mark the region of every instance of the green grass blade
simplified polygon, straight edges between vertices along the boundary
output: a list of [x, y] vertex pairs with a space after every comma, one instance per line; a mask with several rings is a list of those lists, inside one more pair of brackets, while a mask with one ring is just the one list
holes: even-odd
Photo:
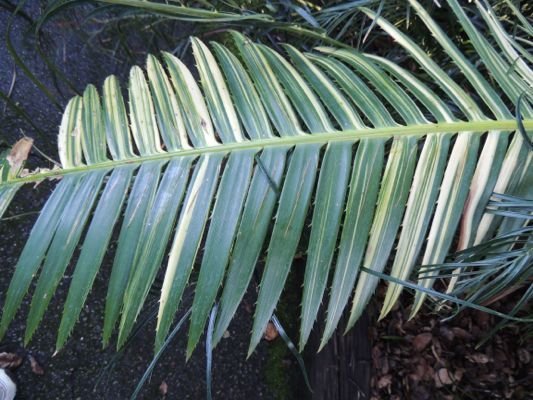
[[1, 219], [3, 215], [6, 210], [7, 209], [18, 190], [22, 185], [20, 184], [13, 184], [15, 185], [7, 186], [0, 188], [0, 217]]
[[370, 230], [372, 219], [377, 198], [384, 157], [384, 140], [369, 140], [365, 139], [360, 141], [352, 169], [349, 187], [350, 189], [345, 209], [345, 214], [335, 269], [328, 306], [326, 324], [321, 342], [320, 349], [324, 347], [336, 328], [351, 294], [358, 272]]
[[138, 8], [145, 11], [183, 21], [197, 22], [198, 23], [204, 22], [209, 23], [242, 22], [246, 21], [271, 22], [273, 18], [269, 15], [252, 13], [248, 15], [244, 15], [240, 13], [232, 13], [207, 10], [203, 8], [195, 7], [187, 7], [182, 5], [156, 2], [157, 1], [135, 0], [98, 0], [98, 2], [113, 5], [117, 5]]
[[284, 286], [285, 281], [288, 275], [305, 220], [316, 176], [320, 146], [319, 145], [296, 147], [292, 156], [280, 197], [276, 219], [268, 250], [268, 255], [260, 287], [248, 355], [252, 353], [262, 337], [265, 328], [271, 317]]
[[107, 183], [94, 214], [89, 228], [73, 275], [64, 309], [56, 343], [56, 353], [64, 346], [79, 316], [93, 283], [106, 251], [115, 225], [118, 219], [131, 180], [134, 167], [124, 167], [114, 170]]
[[224, 154], [214, 154], [201, 157], [196, 166], [194, 174], [190, 182], [186, 197], [182, 207], [180, 216], [171, 248], [162, 288], [159, 308], [155, 347], [157, 351], [164, 342], [192, 270], [201, 241], [218, 181], [219, 172]]
[[278, 190], [281, 184], [285, 167], [287, 148], [265, 149], [258, 160], [261, 166], [257, 165], [254, 172], [242, 217], [231, 258], [229, 267], [221, 298], [217, 320], [214, 332], [213, 342], [214, 346], [220, 341], [245, 293], [253, 274], [258, 259], [271, 221], [271, 217], [279, 195]]
[[183, 325], [187, 320], [191, 312], [190, 308], [182, 317], [178, 322], [168, 337], [157, 352], [144, 373], [142, 377], [137, 385], [135, 390], [130, 398], [132, 400], [136, 399], [139, 395], [140, 391], [144, 384], [149, 378], [158, 361], [164, 352], [175, 336], [180, 330]]
[[222, 176], [212, 214], [200, 271], [196, 287], [196, 293], [193, 303], [187, 350], [187, 358], [189, 358], [197, 344], [203, 331], [210, 310], [215, 302], [216, 296], [222, 283], [226, 267], [228, 263], [231, 249], [240, 219], [251, 176], [255, 151], [251, 150], [244, 152], [236, 152], [231, 154]]
[[47, 252], [45, 261], [32, 300], [27, 320], [24, 340], [25, 346], [29, 343], [60, 281], [63, 276], [74, 251], [78, 243], [97, 196], [104, 177], [107, 171], [96, 171], [81, 178], [80, 184], [72, 194], [72, 198], [64, 212], [58, 225], [57, 231]]

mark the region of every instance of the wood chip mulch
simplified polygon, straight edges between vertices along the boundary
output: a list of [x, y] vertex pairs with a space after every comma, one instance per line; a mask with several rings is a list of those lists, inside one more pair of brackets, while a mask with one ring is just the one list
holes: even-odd
[[408, 322], [409, 308], [398, 307], [387, 318], [373, 325], [370, 332], [373, 341], [372, 356], [373, 368], [370, 400], [446, 400], [465, 399], [469, 400], [490, 399], [533, 399], [533, 341], [524, 334], [524, 325], [511, 325], [497, 333], [481, 347], [475, 348], [478, 344], [498, 321], [496, 317], [474, 310], [468, 310], [451, 320], [443, 323], [439, 315], [420, 315]]

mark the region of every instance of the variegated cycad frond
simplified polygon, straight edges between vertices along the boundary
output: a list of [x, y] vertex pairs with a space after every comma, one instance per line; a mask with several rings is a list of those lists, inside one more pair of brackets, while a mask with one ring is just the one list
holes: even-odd
[[[492, 233], [500, 221], [482, 213], [492, 190], [512, 192], [531, 179], [531, 157], [515, 129], [514, 104], [533, 79], [528, 62], [522, 62], [520, 48], [484, 4], [476, 4], [493, 37], [490, 41], [476, 30], [455, 0], [449, 2], [480, 60], [469, 60], [414, 0], [410, 3], [449, 57], [457, 64], [470, 88], [461, 87], [405, 34], [380, 17], [375, 21], [424, 69], [436, 91], [390, 60], [354, 51], [322, 48], [308, 55], [286, 45], [284, 55], [235, 34], [236, 54], [219, 44], [212, 44], [213, 53], [200, 40], [192, 39], [200, 84], [179, 60], [167, 53], [163, 63], [149, 56], [146, 75], [136, 66], [130, 72], [128, 107], [124, 104], [117, 81], [112, 76], [106, 80], [101, 98], [93, 86], [68, 104], [59, 133], [59, 152], [64, 169], [32, 177], [11, 179], [0, 184], [0, 212], [4, 210], [18, 187], [25, 182], [52, 176], [63, 176], [39, 216], [19, 260], [4, 304], [0, 334], [4, 334], [32, 281], [41, 268], [28, 318], [25, 342], [30, 341], [82, 235], [82, 250], [75, 266], [56, 346], [62, 348], [76, 321], [106, 251], [113, 229], [120, 232], [108, 289], [103, 338], [107, 344], [118, 322], [118, 347], [127, 339], [162, 263], [164, 270], [155, 346], [163, 344], [194, 265], [199, 265], [189, 336], [189, 356], [202, 334], [211, 307], [218, 298], [220, 305], [213, 341], [219, 342], [248, 287], [265, 241], [268, 248], [258, 296], [250, 352], [258, 343], [280, 297], [308, 217], [312, 219], [302, 302], [300, 347], [305, 346], [322, 300], [327, 301], [327, 319], [322, 345], [329, 339], [349, 301], [353, 297], [347, 330], [356, 322], [377, 286], [377, 279], [359, 268], [383, 272], [398, 237], [391, 275], [406, 280], [418, 259], [425, 264], [441, 263], [449, 251], [461, 218], [460, 247], [479, 242]], [[398, 298], [402, 286], [390, 284], [383, 312], [384, 316]], [[532, 108], [524, 102], [522, 112], [526, 129], [533, 129]], [[418, 294], [414, 310], [418, 310], [424, 298]], [[429, 287], [431, 281], [423, 278], [420, 283]], [[325, 295], [331, 270], [330, 292]], [[482, 73], [473, 62], [484, 65]], [[206, 246], [198, 257], [201, 242]]]

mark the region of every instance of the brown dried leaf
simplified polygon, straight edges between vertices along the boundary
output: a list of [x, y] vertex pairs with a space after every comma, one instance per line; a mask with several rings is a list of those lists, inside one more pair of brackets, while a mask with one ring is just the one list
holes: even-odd
[[525, 348], [521, 348], [519, 349], [518, 350], [518, 357], [519, 359], [522, 364], [529, 364], [531, 360], [531, 356], [528, 350], [524, 349]]
[[0, 368], [3, 369], [12, 369], [16, 368], [20, 366], [23, 360], [22, 359], [18, 354], [14, 353], [9, 353], [4, 352], [0, 353]]
[[159, 387], [159, 392], [161, 396], [165, 397], [167, 395], [168, 391], [168, 384], [164, 381], [162, 381]]
[[10, 177], [15, 177], [22, 168], [24, 164], [28, 157], [30, 151], [33, 145], [33, 139], [25, 137], [16, 142], [12, 148], [9, 154], [6, 158], [10, 166]]
[[486, 354], [480, 353], [473, 353], [475, 354], [467, 355], [466, 358], [470, 361], [479, 364], [487, 364], [490, 360], [490, 359]]
[[388, 374], [383, 376], [378, 380], [377, 385], [378, 389], [382, 389], [385, 388], [390, 387], [392, 383], [392, 375]]
[[44, 374], [44, 370], [33, 356], [31, 354], [27, 356], [30, 362], [32, 372], [36, 375], [42, 375]]
[[268, 341], [272, 341], [278, 337], [279, 336], [279, 332], [277, 330], [275, 326], [272, 322], [269, 322], [267, 326], [263, 338]]
[[466, 330], [459, 327], [453, 327], [452, 330], [455, 336], [461, 339], [467, 340], [467, 341], [472, 339], [472, 335], [467, 331]]
[[453, 384], [453, 381], [448, 370], [445, 368], [441, 368], [435, 373], [434, 378], [436, 387], [440, 388], [446, 385], [450, 385]]
[[422, 333], [416, 336], [415, 336], [412, 342], [413, 347], [415, 351], [420, 352], [424, 350], [431, 342], [433, 337], [431, 333]]

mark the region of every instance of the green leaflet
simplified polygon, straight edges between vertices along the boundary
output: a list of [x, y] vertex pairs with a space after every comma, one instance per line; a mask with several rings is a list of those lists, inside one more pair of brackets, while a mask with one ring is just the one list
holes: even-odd
[[[401, 221], [410, 187], [416, 160], [416, 139], [407, 137], [394, 141], [391, 148], [382, 181], [374, 218], [363, 262], [364, 267], [375, 271], [382, 272], [390, 253]], [[355, 291], [354, 298], [349, 320], [345, 331], [349, 330], [356, 322], [364, 310], [378, 283], [378, 279], [363, 272], [359, 277]]]
[[187, 349], [188, 357], [192, 353], [204, 329], [204, 326], [223, 280], [225, 269], [230, 256], [230, 252], [240, 219], [249, 184], [255, 151], [247, 151], [245, 152], [236, 152], [231, 154], [221, 179], [220, 185], [211, 218], [209, 231], [207, 236], [205, 250], [197, 283], [196, 294], [193, 302], [189, 338]]
[[218, 174], [224, 154], [216, 154], [202, 157], [196, 165], [181, 211], [171, 248], [162, 288], [161, 293], [156, 339], [156, 351], [163, 344], [177, 309], [190, 275], [209, 213], [210, 207], [218, 181]]
[[127, 339], [136, 319], [140, 312], [145, 299], [159, 269], [181, 200], [189, 178], [190, 158], [183, 157], [172, 161], [168, 164], [155, 194], [149, 211], [146, 215], [142, 231], [138, 238], [139, 242], [135, 253], [128, 282], [124, 294], [122, 314], [117, 345], [121, 347]]
[[344, 207], [345, 198], [349, 176], [352, 153], [352, 143], [333, 143], [328, 145], [323, 160], [319, 177], [314, 210], [312, 219], [313, 223], [309, 242], [308, 255], [304, 280], [301, 317], [301, 328], [299, 348], [302, 351], [309, 336], [321, 303], [335, 249], [336, 242]]
[[372, 140], [363, 140], [359, 142], [351, 174], [350, 189], [345, 209], [345, 214], [333, 280], [331, 285], [326, 324], [321, 342], [320, 349], [325, 345], [335, 330], [352, 291], [358, 272], [370, 230], [372, 219], [377, 198], [384, 156], [384, 141]]
[[[435, 134], [427, 137], [418, 162], [414, 176], [404, 218], [394, 261], [390, 275], [401, 280], [407, 280], [415, 264], [416, 260], [423, 245], [434, 208], [439, 186], [442, 180], [450, 138], [450, 134]], [[385, 317], [397, 301], [402, 290], [403, 286], [390, 282], [379, 319]]]
[[103, 179], [107, 171], [103, 170], [83, 176], [77, 186], [72, 192], [72, 196], [58, 224], [56, 232], [47, 252], [45, 260], [32, 300], [27, 320], [24, 342], [27, 345], [31, 339], [54, 293], [56, 288], [64, 274], [69, 261], [79, 241], [81, 234], [98, 193]]
[[219, 310], [212, 340], [215, 345], [220, 341], [245, 293], [251, 279], [264, 242], [278, 196], [277, 191], [281, 184], [281, 178], [285, 168], [287, 148], [278, 148], [274, 149], [264, 149], [255, 168], [235, 242], [221, 298]]
[[260, 286], [248, 356], [252, 353], [262, 336], [267, 324], [271, 317], [288, 275], [304, 223], [308, 208], [311, 194], [314, 185], [320, 146], [312, 146], [296, 147], [292, 155], [281, 194], [275, 222], [268, 249], [268, 255]]
[[83, 248], [78, 260], [71, 282], [56, 343], [56, 353], [63, 347], [76, 322], [93, 283], [106, 250], [115, 224], [119, 216], [132, 175], [134, 167], [124, 167], [114, 170], [107, 183], [96, 208], [91, 224], [85, 238]]
[[[449, 250], [468, 192], [469, 184], [474, 170], [479, 141], [479, 136], [468, 132], [460, 134], [457, 138], [445, 172], [437, 202], [437, 206], [428, 237], [428, 241], [421, 265], [439, 264], [443, 262], [446, 255]], [[418, 312], [424, 301], [425, 294], [417, 291], [411, 314], [411, 318]], [[424, 279], [428, 274], [421, 271], [419, 275], [419, 285], [430, 288], [433, 284], [434, 279]]]
[[51, 242], [66, 204], [70, 199], [80, 179], [80, 175], [72, 175], [63, 179], [58, 185], [45, 205], [31, 232], [27, 242], [17, 263], [4, 303], [2, 318], [0, 322], [0, 338], [3, 337], [19, 306], [30, 285], [33, 278], [40, 268], [42, 261]]
[[134, 183], [129, 196], [128, 202], [119, 236], [117, 249], [109, 282], [106, 303], [103, 333], [103, 341], [104, 345], [108, 344], [120, 313], [124, 294], [129, 278], [137, 248], [140, 244], [138, 240], [144, 226], [147, 212], [151, 207], [159, 179], [160, 171], [162, 167], [162, 162], [145, 163], [137, 173]]

